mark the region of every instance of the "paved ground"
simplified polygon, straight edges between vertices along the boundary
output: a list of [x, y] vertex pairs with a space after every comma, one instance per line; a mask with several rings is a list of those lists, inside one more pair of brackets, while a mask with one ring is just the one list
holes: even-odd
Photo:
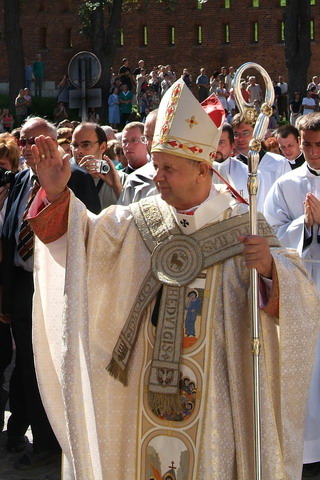
[[[61, 480], [60, 469], [60, 465], [59, 463], [41, 467], [30, 471], [23, 471], [14, 467], [15, 462], [25, 453], [23, 452], [12, 454], [6, 451], [6, 424], [10, 414], [7, 409], [5, 416], [5, 424], [4, 431], [0, 435], [0, 480]], [[29, 444], [26, 451], [31, 450], [32, 446], [32, 434], [29, 428], [26, 434], [29, 440]], [[9, 380], [12, 368], [12, 365], [6, 373], [6, 379]], [[8, 384], [4, 386], [8, 389]]]
[[[14, 467], [14, 463], [22, 456], [24, 452], [15, 454], [8, 453], [6, 449], [6, 426], [4, 430], [0, 435], [0, 480], [61, 480], [60, 472], [60, 468], [59, 464], [53, 464], [29, 471], [23, 471]], [[32, 442], [32, 435], [30, 429], [27, 434], [29, 441]], [[26, 450], [31, 450], [31, 442], [29, 444]], [[8, 417], [10, 412], [6, 412], [6, 420]]]

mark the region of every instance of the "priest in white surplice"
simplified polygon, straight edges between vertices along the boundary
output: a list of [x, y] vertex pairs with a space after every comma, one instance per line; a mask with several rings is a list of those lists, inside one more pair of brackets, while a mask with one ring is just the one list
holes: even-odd
[[[320, 290], [320, 143], [320, 113], [306, 115], [299, 119], [300, 147], [306, 160], [303, 165], [280, 178], [274, 185], [268, 194], [265, 205], [265, 215], [268, 221], [275, 230], [282, 245], [297, 249], [306, 267]], [[320, 472], [320, 342], [318, 342], [314, 363], [314, 368], [309, 392], [308, 409], [305, 425], [304, 464], [318, 464], [304, 467], [305, 472], [309, 469]]]
[[[233, 130], [230, 124], [224, 123], [220, 140], [218, 146], [217, 155], [213, 166], [216, 171], [248, 202], [249, 196], [247, 187], [248, 175], [248, 165], [239, 159], [245, 156], [240, 156], [234, 157], [235, 143]], [[267, 153], [263, 157], [263, 161], [259, 163], [259, 167], [257, 172], [259, 185], [257, 196], [257, 210], [263, 212], [264, 208], [265, 198], [271, 186], [275, 180], [284, 173], [288, 167], [279, 155]], [[251, 140], [253, 129], [252, 125], [241, 124], [246, 126]], [[266, 169], [266, 164], [269, 167]], [[272, 172], [270, 177], [270, 171]]]
[[[214, 168], [231, 186], [235, 188], [242, 197], [247, 201], [249, 200], [247, 187], [248, 175], [248, 169], [247, 165], [231, 155], [234, 155], [234, 136], [232, 127], [227, 123], [225, 123], [222, 128], [222, 132], [220, 138], [214, 163]], [[259, 196], [257, 200], [259, 206]]]
[[39, 136], [33, 149], [37, 159], [38, 175], [42, 186], [30, 211], [30, 222], [38, 236], [36, 252], [34, 351], [40, 389], [50, 419], [65, 454], [64, 480], [145, 480], [165, 478], [166, 473], [184, 480], [248, 480], [253, 478], [252, 375], [251, 331], [249, 313], [249, 268], [255, 267], [260, 274], [262, 352], [261, 361], [262, 459], [263, 478], [275, 480], [301, 480], [304, 412], [318, 327], [319, 300], [314, 286], [295, 252], [279, 248], [277, 239], [262, 217], [258, 223], [262, 236], [249, 237], [247, 207], [235, 199], [224, 186], [212, 186], [212, 166], [224, 116], [223, 108], [214, 96], [201, 107], [181, 78], [167, 91], [160, 104], [152, 150], [155, 172], [154, 180], [160, 194], [127, 207], [113, 206], [97, 216], [91, 215], [66, 187], [69, 162], [59, 157], [53, 141]]

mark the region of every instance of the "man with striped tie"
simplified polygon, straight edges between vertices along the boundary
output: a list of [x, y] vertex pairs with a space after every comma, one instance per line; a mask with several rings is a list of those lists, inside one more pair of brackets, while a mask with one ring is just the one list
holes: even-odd
[[[12, 414], [9, 419], [7, 429], [8, 438], [7, 449], [13, 453], [22, 451], [26, 448], [25, 432], [30, 424], [33, 436], [33, 451], [29, 453], [25, 452], [15, 466], [20, 469], [29, 470], [45, 464], [60, 461], [60, 447], [51, 428], [40, 397], [34, 366], [32, 342], [32, 301], [34, 289], [33, 278], [33, 249], [34, 237], [26, 217], [28, 209], [36, 192], [40, 186], [37, 180], [34, 159], [31, 147], [35, 142], [35, 138], [40, 135], [44, 135], [56, 141], [57, 133], [55, 126], [42, 118], [35, 117], [26, 121], [21, 130], [20, 141], [21, 153], [25, 159], [28, 168], [18, 173], [8, 199], [7, 212], [3, 228], [3, 296], [1, 312], [7, 315], [11, 320], [12, 331], [16, 347], [16, 357], [15, 366], [10, 385], [9, 401]], [[90, 210], [98, 214], [101, 209], [99, 199], [91, 175], [77, 166], [73, 166], [70, 187]]]

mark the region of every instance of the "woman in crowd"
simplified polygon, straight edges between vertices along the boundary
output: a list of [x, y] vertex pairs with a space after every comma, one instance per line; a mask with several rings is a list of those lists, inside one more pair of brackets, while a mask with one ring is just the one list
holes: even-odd
[[117, 127], [120, 123], [120, 116], [119, 99], [118, 95], [119, 91], [117, 87], [113, 87], [111, 94], [108, 99], [109, 113], [108, 120], [109, 118], [109, 124], [110, 124], [112, 128], [117, 129]]

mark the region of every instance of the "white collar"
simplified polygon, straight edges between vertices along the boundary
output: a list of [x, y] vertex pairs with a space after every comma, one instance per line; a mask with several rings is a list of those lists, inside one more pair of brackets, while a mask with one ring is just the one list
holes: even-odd
[[[188, 235], [198, 230], [208, 224], [219, 220], [219, 218], [224, 211], [231, 206], [237, 204], [237, 200], [233, 198], [225, 185], [212, 185], [208, 198], [200, 205], [193, 207], [182, 213], [178, 211], [173, 207], [172, 208], [173, 213], [180, 228], [183, 232]], [[193, 211], [194, 213], [190, 215]]]

